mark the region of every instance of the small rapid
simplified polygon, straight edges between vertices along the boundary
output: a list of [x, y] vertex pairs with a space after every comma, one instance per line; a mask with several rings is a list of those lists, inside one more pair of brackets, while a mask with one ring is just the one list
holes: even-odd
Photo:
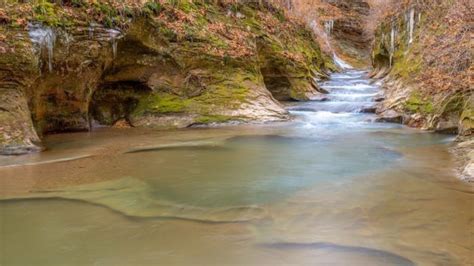
[[[327, 96], [321, 101], [314, 101], [290, 105], [288, 109], [307, 129], [312, 127], [317, 128], [325, 127], [329, 125], [335, 130], [349, 126], [356, 126], [360, 128], [373, 127], [391, 127], [395, 125], [386, 125], [373, 123], [375, 116], [373, 113], [376, 103], [374, 100], [380, 90], [379, 86], [373, 83], [368, 77], [368, 72], [344, 67], [342, 73], [335, 73], [331, 74], [329, 79], [321, 84], [321, 87], [328, 92]], [[343, 64], [347, 67], [347, 62]]]

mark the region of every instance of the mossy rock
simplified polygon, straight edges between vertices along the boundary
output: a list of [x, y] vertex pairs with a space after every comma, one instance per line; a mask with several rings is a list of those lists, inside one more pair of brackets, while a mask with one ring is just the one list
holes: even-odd
[[162, 114], [175, 113], [181, 113], [186, 111], [189, 105], [190, 101], [174, 95], [167, 94], [161, 93], [145, 96], [140, 100], [136, 108], [133, 112], [133, 115], [141, 115], [149, 113], [158, 113]]
[[196, 123], [199, 124], [205, 124], [222, 123], [226, 123], [226, 122], [239, 120], [238, 117], [235, 117], [223, 115], [204, 115], [206, 116], [202, 116], [196, 119]]
[[466, 97], [465, 104], [463, 108], [462, 112], [460, 116], [460, 126], [459, 131], [460, 135], [462, 135], [466, 136], [474, 134], [474, 95], [469, 95], [471, 96]]
[[433, 114], [435, 110], [432, 101], [428, 96], [424, 96], [419, 92], [413, 92], [410, 96], [404, 103], [404, 107], [407, 112], [412, 113]]

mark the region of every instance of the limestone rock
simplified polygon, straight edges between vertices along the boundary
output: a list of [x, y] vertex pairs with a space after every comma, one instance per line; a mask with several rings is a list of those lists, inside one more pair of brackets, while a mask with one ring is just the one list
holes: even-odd
[[438, 122], [435, 128], [435, 132], [447, 134], [456, 134], [458, 130], [458, 119], [451, 119], [449, 120], [442, 120]]
[[393, 110], [387, 110], [377, 115], [379, 116], [376, 120], [376, 122], [399, 123], [402, 123], [403, 121], [403, 116], [399, 113]]

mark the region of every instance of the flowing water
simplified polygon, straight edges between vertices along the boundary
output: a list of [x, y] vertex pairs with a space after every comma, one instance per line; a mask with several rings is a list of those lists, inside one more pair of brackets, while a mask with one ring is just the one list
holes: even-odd
[[0, 180], [0, 265], [329, 265], [468, 265], [472, 262], [474, 217], [472, 187], [457, 180], [453, 173], [453, 164], [447, 150], [451, 140], [449, 136], [421, 132], [398, 125], [373, 123], [374, 115], [360, 112], [374, 105], [373, 98], [379, 89], [366, 78], [366, 72], [349, 69], [332, 76], [323, 86], [330, 92], [328, 101], [287, 104], [293, 117], [292, 122], [171, 131], [125, 130], [100, 130], [95, 132], [48, 136], [46, 143], [50, 150], [41, 154], [0, 159]]

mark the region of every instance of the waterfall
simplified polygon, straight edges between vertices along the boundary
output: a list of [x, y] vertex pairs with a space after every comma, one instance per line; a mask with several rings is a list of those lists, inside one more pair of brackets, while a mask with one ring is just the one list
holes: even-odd
[[318, 21], [313, 19], [309, 24], [310, 27], [317, 36], [322, 36], [322, 39], [325, 43], [327, 47], [331, 50], [332, 50], [331, 45], [327, 37], [328, 37], [325, 31], [321, 28], [319, 23], [318, 22]]
[[390, 67], [392, 66], [393, 60], [393, 55], [395, 51], [395, 42], [396, 32], [394, 24], [392, 24], [390, 44], [389, 59], [390, 63]]
[[52, 63], [54, 50], [54, 45], [56, 40], [56, 36], [54, 32], [51, 29], [46, 36], [45, 40], [45, 44], [48, 52], [48, 68], [51, 73], [53, 69]]
[[352, 69], [353, 67], [349, 64], [340, 58], [338, 57], [336, 53], [333, 53], [333, 57], [334, 61], [338, 67], [339, 67], [343, 69]]
[[56, 34], [54, 30], [50, 27], [44, 27], [41, 25], [37, 25], [29, 24], [29, 35], [31, 42], [39, 46], [39, 50], [42, 51], [46, 48], [48, 61], [48, 66], [49, 72], [53, 72], [53, 67], [54, 47], [56, 40]]
[[329, 36], [332, 31], [334, 26], [334, 22], [333, 20], [329, 20], [324, 22], [324, 32], [323, 30], [320, 23], [319, 24], [317, 20], [312, 20], [309, 24], [312, 30], [318, 35], [322, 35], [325, 42], [327, 46], [333, 54], [333, 60], [334, 62], [339, 68], [344, 69], [352, 69], [353, 67], [349, 64], [337, 56], [337, 55], [333, 50], [329, 41], [328, 34]]
[[117, 41], [121, 34], [121, 32], [117, 30], [113, 29], [107, 29], [107, 34], [108, 32], [110, 42], [112, 47], [113, 58], [115, 58], [117, 55], [118, 42]]
[[415, 12], [414, 8], [412, 8], [410, 9], [409, 20], [409, 43], [412, 43], [413, 41], [414, 24], [415, 22]]
[[332, 32], [334, 27], [334, 21], [332, 20], [328, 20], [330, 21], [325, 21], [324, 25], [326, 34], [331, 35]]

